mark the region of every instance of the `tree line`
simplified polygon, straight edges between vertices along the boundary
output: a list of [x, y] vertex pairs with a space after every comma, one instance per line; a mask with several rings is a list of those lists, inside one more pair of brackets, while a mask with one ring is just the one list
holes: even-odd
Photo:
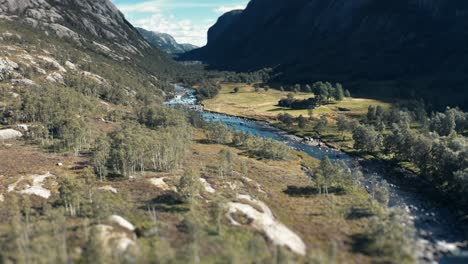
[[317, 82], [311, 85], [305, 85], [303, 89], [299, 84], [295, 89], [294, 87], [294, 92], [298, 92], [302, 90], [303, 92], [315, 94], [310, 98], [302, 100], [296, 99], [294, 97], [294, 93], [288, 93], [287, 98], [281, 99], [278, 103], [279, 106], [286, 107], [294, 109], [313, 109], [321, 105], [328, 104], [332, 102], [332, 100], [337, 101], [342, 101], [346, 97], [351, 97], [349, 90], [344, 90], [343, 86], [339, 82], [334, 85], [328, 82]]
[[433, 112], [430, 116], [413, 111], [395, 108], [385, 112], [381, 107], [370, 106], [367, 115], [361, 123], [340, 117], [337, 122], [338, 130], [343, 131], [351, 131], [354, 144], [354, 149], [377, 154], [381, 153], [391, 157], [396, 160], [410, 162], [423, 178], [429, 181], [436, 189], [440, 190], [466, 209], [468, 204], [468, 200], [464, 194], [468, 189], [468, 149], [463, 135], [468, 127], [468, 114], [456, 108], [447, 108], [445, 112]]

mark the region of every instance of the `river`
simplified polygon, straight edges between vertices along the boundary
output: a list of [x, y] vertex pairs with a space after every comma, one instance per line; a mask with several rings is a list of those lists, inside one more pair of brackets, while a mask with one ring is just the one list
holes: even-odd
[[[320, 159], [326, 156], [333, 160], [342, 160], [350, 164], [358, 164], [364, 174], [364, 187], [372, 181], [380, 181], [385, 180], [390, 183], [389, 191], [390, 195], [389, 207], [398, 207], [406, 211], [413, 222], [416, 229], [417, 253], [420, 263], [436, 263], [449, 264], [468, 263], [468, 253], [467, 249], [468, 243], [455, 213], [446, 206], [430, 199], [424, 191], [424, 185], [418, 185], [416, 180], [403, 182], [395, 177], [396, 169], [374, 162], [363, 162], [340, 151], [328, 148], [318, 142], [307, 142], [297, 137], [291, 135], [264, 122], [249, 120], [237, 117], [216, 113], [201, 111], [203, 118], [209, 122], [220, 122], [235, 130], [244, 132], [266, 138], [270, 138], [285, 143], [294, 149], [302, 151], [315, 158]], [[181, 105], [199, 110], [201, 109], [197, 101], [195, 91], [176, 85], [176, 96], [165, 104], [169, 105]]]

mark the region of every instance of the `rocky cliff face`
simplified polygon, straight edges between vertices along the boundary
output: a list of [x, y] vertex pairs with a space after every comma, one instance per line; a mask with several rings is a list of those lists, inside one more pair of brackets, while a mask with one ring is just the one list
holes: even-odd
[[231, 25], [235, 22], [236, 22], [239, 17], [241, 17], [243, 10], [233, 10], [223, 15], [219, 18], [214, 26], [209, 29], [208, 34], [208, 43], [212, 43], [216, 41], [219, 37], [223, 36], [226, 30], [228, 30]]
[[78, 43], [93, 43], [96, 49], [106, 53], [112, 53], [111, 50], [116, 50], [112, 56], [122, 59], [122, 54], [140, 54], [145, 49], [150, 48], [149, 44], [145, 41], [112, 3], [110, 0], [0, 0], [0, 19], [20, 22], [44, 31], [48, 34], [55, 34], [60, 37], [72, 40]]
[[171, 35], [164, 33], [155, 32], [146, 30], [142, 28], [136, 28], [140, 33], [150, 44], [159, 49], [167, 53], [172, 54], [178, 54], [190, 51], [199, 47], [189, 44], [179, 44]]
[[[443, 91], [450, 87], [450, 97], [459, 98], [456, 104], [466, 104], [463, 87], [468, 75], [467, 54], [468, 49], [465, 44], [468, 40], [468, 2], [459, 0], [448, 1], [436, 0], [404, 0], [388, 1], [364, 0], [252, 0], [245, 11], [237, 15], [233, 22], [225, 26], [222, 19], [211, 29], [223, 28], [222, 33], [210, 38], [206, 47], [185, 54], [183, 58], [193, 60], [202, 60], [217, 68], [232, 70], [254, 70], [265, 67], [275, 67], [278, 80], [292, 82], [307, 82], [317, 80], [341, 81], [353, 85], [354, 90], [368, 93], [377, 90], [373, 88], [364, 88], [362, 83], [381, 81], [393, 81], [392, 92], [406, 96], [405, 91], [417, 94], [426, 90], [430, 97], [433, 91]], [[442, 99], [437, 95], [434, 99]]]

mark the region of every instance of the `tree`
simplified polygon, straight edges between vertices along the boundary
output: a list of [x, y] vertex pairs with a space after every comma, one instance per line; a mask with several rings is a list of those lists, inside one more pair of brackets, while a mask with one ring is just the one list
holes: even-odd
[[216, 232], [218, 235], [221, 234], [222, 230], [222, 219], [224, 215], [225, 212], [223, 204], [219, 201], [215, 201], [212, 208], [211, 213], [215, 226]]
[[376, 108], [375, 113], [376, 119], [381, 120], [384, 118], [385, 111], [384, 110], [382, 106], [380, 105], [379, 104]]
[[456, 127], [455, 125], [455, 130], [459, 133], [463, 133], [466, 127], [467, 129], [468, 125], [468, 113], [464, 113], [464, 112], [457, 108], [449, 108], [446, 110], [446, 114], [449, 115], [453, 115], [453, 117], [455, 121]]
[[99, 176], [101, 181], [103, 181], [107, 175], [107, 163], [109, 159], [110, 155], [110, 144], [107, 137], [100, 137], [96, 142], [96, 146], [93, 151], [92, 158], [92, 162], [94, 166], [96, 172]]
[[111, 134], [111, 148], [109, 164], [114, 171], [126, 177], [127, 177], [136, 172], [140, 165], [140, 170], [144, 170], [143, 165], [140, 159], [146, 157], [145, 148], [147, 145], [147, 139], [145, 138], [145, 134], [140, 126], [132, 124], [128, 124], [122, 128], [122, 129]]
[[317, 82], [312, 85], [313, 91], [316, 96], [317, 100], [317, 102], [319, 105], [324, 103], [328, 101], [328, 100], [331, 96], [329, 92], [331, 85], [332, 84], [327, 85], [327, 83], [319, 82]]
[[411, 156], [410, 160], [420, 168], [423, 170], [421, 171], [426, 171], [429, 164], [428, 163], [430, 159], [430, 155], [432, 150], [433, 142], [427, 137], [423, 135], [419, 135], [412, 140], [411, 147], [413, 151], [412, 152], [413, 155]]
[[225, 125], [221, 123], [214, 123], [216, 124], [212, 124], [205, 130], [208, 140], [209, 140], [214, 143], [221, 144], [228, 144], [232, 143], [232, 133], [230, 129]]
[[195, 172], [191, 170], [186, 170], [183, 175], [181, 177], [177, 186], [178, 193], [181, 199], [185, 202], [191, 204], [199, 193], [201, 188], [201, 184], [199, 178], [199, 176], [195, 174]]
[[350, 130], [350, 123], [346, 117], [347, 116], [341, 115], [339, 115], [337, 121], [338, 132], [339, 131], [340, 131], [344, 139], [344, 132]]
[[301, 85], [300, 84], [296, 84], [293, 89], [294, 93], [299, 93], [297, 92], [301, 91]]
[[344, 94], [343, 88], [341, 84], [340, 83], [336, 83], [334, 90], [334, 96], [333, 94], [334, 99], [338, 101], [342, 101], [344, 98], [345, 97]]
[[284, 114], [279, 114], [278, 116], [278, 120], [284, 124], [289, 126], [293, 124], [294, 119], [293, 116], [287, 113], [282, 113]]
[[298, 126], [298, 127], [303, 129], [304, 128], [306, 127], [307, 123], [307, 119], [302, 115], [301, 115], [297, 118]]
[[351, 96], [351, 95], [350, 91], [346, 89], [344, 92], [344, 96], [347, 98], [350, 98]]
[[331, 185], [335, 183], [340, 176], [340, 167], [332, 163], [328, 156], [324, 156], [320, 162], [320, 164], [316, 172], [315, 173], [315, 178], [317, 182], [317, 185], [319, 189], [319, 193], [321, 193], [323, 188], [324, 193], [328, 195], [328, 189]]
[[222, 149], [219, 153], [220, 163], [221, 169], [222, 167], [223, 172], [225, 172], [229, 175], [231, 175], [233, 170], [233, 166], [235, 157], [235, 154], [231, 151], [227, 149]]
[[380, 203], [385, 206], [387, 206], [389, 201], [389, 185], [385, 180], [373, 187], [373, 191], [372, 189], [374, 199], [375, 199]]
[[449, 135], [455, 130], [456, 126], [455, 114], [451, 111], [449, 111], [445, 113], [437, 113], [431, 118], [430, 123], [430, 130], [437, 133], [442, 136], [447, 136]]
[[367, 121], [370, 123], [376, 120], [376, 107], [373, 105], [369, 105], [368, 110], [366, 117], [367, 117]]
[[378, 131], [382, 133], [385, 131], [386, 127], [386, 125], [384, 121], [380, 119], [378, 119], [376, 125], [377, 132]]
[[257, 138], [253, 144], [255, 147], [250, 152], [254, 155], [260, 158], [274, 160], [286, 160], [290, 155], [290, 149], [286, 144], [271, 139]]
[[317, 123], [314, 128], [315, 128], [316, 131], [320, 134], [321, 134], [328, 124], [328, 120], [326, 116], [322, 115], [320, 118], [320, 119]]
[[363, 150], [369, 152], [373, 152], [380, 148], [382, 144], [382, 137], [372, 126], [368, 126], [360, 125], [359, 126], [355, 128], [353, 132], [354, 148], [359, 150]]
[[83, 201], [82, 194], [84, 186], [83, 182], [78, 179], [69, 176], [67, 177], [62, 177], [60, 183], [60, 187], [59, 189], [61, 202], [65, 207], [66, 211], [69, 215], [73, 217], [77, 216], [80, 212], [79, 213], [80, 206]]
[[218, 94], [221, 87], [220, 86], [218, 82], [208, 79], [204, 79], [201, 84], [199, 89], [196, 91], [198, 91], [197, 96], [200, 99], [206, 99], [213, 98]]

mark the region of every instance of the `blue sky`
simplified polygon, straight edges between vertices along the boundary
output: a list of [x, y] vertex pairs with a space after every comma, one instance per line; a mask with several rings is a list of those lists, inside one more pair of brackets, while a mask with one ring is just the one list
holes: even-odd
[[201, 46], [206, 45], [207, 31], [216, 21], [219, 16], [228, 11], [235, 9], [244, 9], [249, 0], [113, 0], [114, 4], [121, 10], [129, 21], [135, 26], [141, 27], [146, 29], [170, 34], [180, 43], [189, 43]]

